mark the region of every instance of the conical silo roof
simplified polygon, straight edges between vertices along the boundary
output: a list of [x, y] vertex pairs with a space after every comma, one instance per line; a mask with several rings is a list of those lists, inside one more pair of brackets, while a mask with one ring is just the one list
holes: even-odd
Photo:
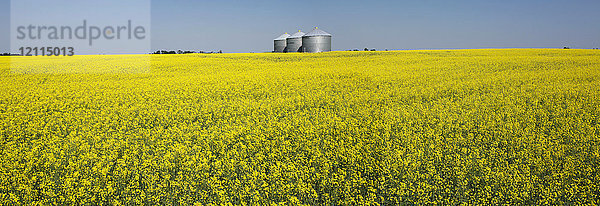
[[322, 30], [317, 27], [314, 28], [316, 29], [314, 29], [310, 32], [305, 34], [304, 36], [332, 36], [332, 35]]
[[288, 38], [289, 37], [291, 36], [287, 33], [285, 33], [275, 39], [273, 40], [284, 40]]
[[288, 38], [300, 38], [305, 35], [305, 33], [300, 31], [300, 29], [298, 32], [293, 34], [294, 35], [289, 36]]

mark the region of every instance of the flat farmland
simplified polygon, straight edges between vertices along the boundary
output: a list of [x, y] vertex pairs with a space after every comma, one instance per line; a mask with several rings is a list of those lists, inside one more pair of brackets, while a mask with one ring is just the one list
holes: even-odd
[[270, 54], [107, 55], [62, 57], [0, 57], [0, 201], [4, 204], [164, 204], [328, 205], [467, 204], [483, 205], [506, 204], [600, 204], [600, 50], [509, 49], [485, 50], [442, 50], [374, 52], [333, 52], [314, 54]]

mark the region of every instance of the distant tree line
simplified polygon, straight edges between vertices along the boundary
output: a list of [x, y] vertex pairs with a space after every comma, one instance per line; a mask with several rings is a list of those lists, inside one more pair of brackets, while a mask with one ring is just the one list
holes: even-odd
[[222, 50], [220, 50], [217, 52], [210, 51], [210, 52], [201, 51], [195, 52], [197, 51], [185, 51], [179, 50], [175, 51], [171, 50], [159, 50], [152, 53], [150, 54], [189, 54], [193, 53], [208, 54], [218, 53], [222, 53]]
[[[171, 50], [158, 50], [150, 54], [188, 54], [192, 53], [207, 54], [218, 54], [222, 53], [222, 49], [216, 52], [212, 51], [204, 52], [206, 51], [201, 51], [195, 52], [197, 51], [179, 50], [175, 51]], [[0, 56], [20, 56], [20, 54], [2, 53], [0, 53]], [[374, 47], [373, 49], [364, 48], [363, 51], [377, 51]], [[351, 49], [349, 50], [345, 50], [348, 51], [361, 51], [358, 49]], [[590, 48], [593, 50], [600, 50], [600, 48]], [[570, 49], [570, 47], [563, 47], [563, 49]], [[383, 50], [388, 52], [388, 49]]]
[[[371, 49], [368, 48], [364, 48], [363, 51], [377, 51], [375, 48]], [[348, 51], [361, 51], [358, 49], [354, 49], [352, 50], [345, 50]], [[388, 51], [388, 49], [385, 49], [385, 51]]]
[[[566, 46], [564, 47], [562, 48], [564, 49], [572, 49], [570, 47]], [[596, 50], [600, 49], [600, 48], [591, 48], [592, 50]]]
[[[187, 51], [179, 50], [175, 51], [171, 50], [159, 50], [152, 53], [150, 54], [188, 54], [192, 53], [209, 54], [213, 54], [222, 53], [222, 50], [216, 51], [217, 52], [211, 51], [207, 52], [203, 51], [197, 51], [199, 52], [193, 51]], [[0, 53], [0, 56], [20, 56], [20, 54], [2, 53]]]

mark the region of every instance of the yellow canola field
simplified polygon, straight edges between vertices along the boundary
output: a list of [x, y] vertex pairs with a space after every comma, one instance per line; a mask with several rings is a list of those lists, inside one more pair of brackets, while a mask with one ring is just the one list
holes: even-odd
[[600, 50], [501, 49], [497, 50], [462, 50], [367, 52], [334, 52], [313, 54], [224, 54], [79, 56], [69, 57], [0, 57], [0, 201], [1, 205], [68, 204], [99, 204], [300, 205], [331, 205], [464, 204], [472, 205], [517, 204], [600, 204]]

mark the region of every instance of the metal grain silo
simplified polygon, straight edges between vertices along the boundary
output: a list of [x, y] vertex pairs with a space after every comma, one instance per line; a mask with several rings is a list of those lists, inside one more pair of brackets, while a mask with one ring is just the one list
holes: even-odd
[[299, 52], [303, 51], [301, 49], [303, 42], [302, 43], [302, 38], [305, 34], [306, 33], [302, 32], [299, 30], [298, 32], [286, 38], [286, 52]]
[[308, 33], [303, 36], [302, 39], [303, 52], [309, 52], [313, 53], [320, 52], [326, 52], [331, 51], [331, 41], [332, 35], [322, 30], [321, 30], [317, 27], [315, 27], [315, 29]]
[[274, 40], [274, 52], [284, 52], [287, 45], [286, 40], [290, 35], [288, 33], [284, 33], [284, 34], [275, 39]]

